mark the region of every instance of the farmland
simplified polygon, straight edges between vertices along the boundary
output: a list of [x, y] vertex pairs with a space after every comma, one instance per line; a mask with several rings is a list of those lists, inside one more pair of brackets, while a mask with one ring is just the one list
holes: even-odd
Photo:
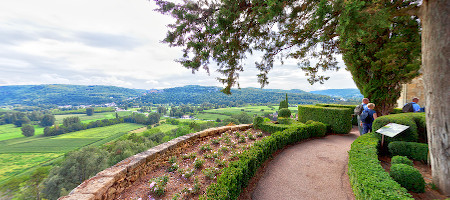
[[[80, 119], [83, 123], [87, 123], [93, 121], [104, 119], [110, 119], [115, 118], [115, 116], [116, 112], [105, 112], [103, 113], [95, 113], [91, 116], [89, 116], [85, 114], [73, 114], [59, 115], [55, 115], [55, 120], [56, 118], [55, 124], [61, 124], [63, 123], [63, 119], [69, 117], [79, 117]], [[125, 116], [130, 114], [132, 112], [128, 112], [127, 111], [123, 112], [118, 112], [116, 113], [120, 116]]]
[[50, 161], [70, 151], [78, 149], [85, 146], [92, 145], [98, 146], [115, 139], [130, 131], [143, 127], [143, 125], [122, 123], [115, 125], [79, 131], [53, 137], [41, 137], [43, 136], [23, 137], [0, 141], [0, 183], [14, 176], [25, 172], [34, 167]]
[[[17, 138], [21, 138], [26, 137], [22, 135], [21, 127], [16, 127], [15, 125], [11, 124], [6, 124], [4, 125], [0, 125], [0, 141], [12, 139]], [[36, 125], [34, 125], [35, 129], [35, 136], [32, 137], [37, 137], [38, 135], [42, 135], [43, 133], [44, 128]]]
[[[194, 116], [199, 119], [210, 120], [215, 120], [218, 118], [222, 120], [229, 118], [231, 118], [232, 115], [237, 114], [244, 112], [251, 116], [255, 115], [262, 116], [266, 113], [273, 113], [278, 110], [278, 106], [248, 106], [244, 107], [238, 107], [222, 108], [216, 109], [206, 110]], [[298, 113], [297, 107], [289, 107], [292, 113]]]

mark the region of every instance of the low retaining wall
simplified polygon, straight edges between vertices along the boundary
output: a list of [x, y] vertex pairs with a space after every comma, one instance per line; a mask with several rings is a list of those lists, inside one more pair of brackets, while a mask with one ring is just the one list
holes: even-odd
[[154, 167], [155, 161], [167, 160], [170, 156], [181, 152], [182, 148], [194, 143], [196, 143], [205, 137], [223, 133], [227, 131], [244, 130], [252, 127], [252, 124], [243, 124], [245, 125], [227, 126], [216, 128], [212, 128], [199, 132], [190, 134], [176, 138], [168, 142], [161, 144], [150, 149], [130, 157], [120, 162], [113, 166], [98, 173], [93, 177], [85, 181], [70, 192], [68, 196], [61, 197], [57, 200], [96, 200], [113, 199], [124, 190], [133, 185], [133, 183], [141, 177], [146, 175]]

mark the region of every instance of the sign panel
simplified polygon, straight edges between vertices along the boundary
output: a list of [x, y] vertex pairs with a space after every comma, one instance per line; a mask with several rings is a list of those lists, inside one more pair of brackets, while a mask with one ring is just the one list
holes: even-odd
[[409, 126], [407, 126], [399, 124], [394, 123], [390, 123], [377, 130], [376, 132], [390, 137], [394, 137], [403, 131], [409, 128]]

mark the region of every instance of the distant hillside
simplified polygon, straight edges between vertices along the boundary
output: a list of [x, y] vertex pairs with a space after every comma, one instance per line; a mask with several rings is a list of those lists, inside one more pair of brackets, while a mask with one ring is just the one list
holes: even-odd
[[149, 90], [133, 89], [111, 86], [62, 85], [56, 84], [54, 85], [32, 85], [10, 86], [0, 86], [0, 105], [12, 105], [17, 104], [29, 106], [33, 106], [45, 104], [62, 105], [85, 105], [111, 103], [112, 102], [119, 103], [124, 102], [136, 105], [142, 105], [150, 103], [155, 104], [200, 104], [205, 103], [229, 105], [230, 106], [250, 103], [277, 104], [284, 99], [287, 92], [290, 104], [338, 103], [335, 97], [309, 93], [298, 89], [290, 90], [252, 88], [232, 89], [232, 95], [226, 95], [221, 92], [221, 87], [191, 85], [180, 87], [161, 89], [153, 89]]
[[333, 97], [339, 97], [347, 99], [356, 99], [363, 98], [363, 96], [360, 92], [359, 89], [329, 89], [325, 90], [311, 91], [310, 93], [316, 94], [327, 95]]
[[43, 104], [66, 105], [101, 104], [122, 101], [130, 97], [137, 97], [143, 94], [146, 90], [137, 90], [112, 86], [104, 86], [96, 85], [92, 86], [76, 85], [67, 85], [55, 84], [53, 85], [29, 85], [7, 86], [0, 86], [0, 105], [12, 105], [17, 104], [33, 106]]
[[285, 94], [288, 93], [288, 100], [290, 104], [304, 104], [327, 103], [336, 103], [337, 101], [333, 98], [328, 96], [313, 94], [300, 90], [289, 90], [248, 88], [236, 89], [231, 89], [232, 95], [226, 95], [219, 91], [222, 89], [218, 87], [189, 85], [189, 86], [180, 87], [165, 89], [158, 92], [147, 94], [133, 101], [137, 103], [141, 103], [166, 104], [170, 103], [175, 104], [200, 104], [205, 103], [233, 105], [248, 103], [272, 103], [277, 104], [285, 98]]

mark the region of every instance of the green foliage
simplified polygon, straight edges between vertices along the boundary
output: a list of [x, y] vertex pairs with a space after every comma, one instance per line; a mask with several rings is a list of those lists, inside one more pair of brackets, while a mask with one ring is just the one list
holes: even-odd
[[202, 172], [205, 176], [211, 180], [214, 180], [215, 179], [217, 174], [219, 173], [219, 169], [214, 167], [210, 167], [212, 168], [206, 168], [202, 170]]
[[241, 113], [236, 115], [232, 115], [232, 119], [233, 118], [238, 120], [240, 124], [248, 124], [252, 123], [253, 119], [251, 116], [250, 116], [245, 112], [241, 112]]
[[45, 114], [42, 118], [40, 122], [40, 125], [44, 127], [50, 126], [54, 125], [55, 121], [55, 116], [50, 114]]
[[[422, 140], [426, 140], [426, 133], [421, 132], [426, 130], [424, 121], [425, 121], [425, 113], [402, 113], [400, 114], [395, 114], [384, 116], [378, 117], [373, 123], [373, 130], [375, 131], [389, 123], [395, 123], [405, 125], [410, 127], [401, 133], [392, 138], [390, 137], [385, 137], [385, 142], [387, 144], [393, 141], [402, 141], [417, 142], [420, 134]], [[422, 130], [419, 135], [418, 122], [419, 122]], [[376, 136], [381, 139], [381, 134], [376, 133]]]
[[94, 114], [94, 108], [90, 107], [88, 108], [86, 108], [86, 115], [91, 116]]
[[[347, 108], [351, 108], [349, 109], [353, 110], [355, 109], [357, 105], [349, 105], [333, 104], [322, 104], [318, 103], [320, 104], [315, 104], [315, 106], [326, 107], [330, 107]], [[356, 115], [352, 115], [352, 125], [358, 126], [357, 117]]]
[[45, 198], [52, 199], [56, 199], [60, 196], [60, 192], [62, 188], [69, 189], [74, 188], [85, 180], [89, 178], [107, 167], [107, 152], [98, 148], [94, 147], [87, 147], [77, 151], [71, 152], [66, 155], [64, 161], [60, 167], [56, 167], [52, 168], [49, 178], [43, 183], [45, 187], [43, 191]]
[[401, 185], [410, 191], [421, 193], [425, 192], [425, 182], [422, 175], [420, 174], [419, 170], [418, 170], [412, 166], [405, 164], [393, 164], [390, 169], [390, 176]]
[[392, 142], [388, 145], [389, 151], [393, 156], [399, 155], [401, 156], [405, 156], [411, 159], [424, 162], [427, 162], [428, 154], [428, 144], [412, 142], [397, 141], [393, 141], [395, 142]]
[[202, 168], [205, 161], [202, 159], [200, 159], [196, 158], [194, 162], [194, 167], [195, 169], [199, 169]]
[[21, 129], [22, 133], [22, 135], [26, 136], [24, 137], [29, 137], [34, 135], [35, 134], [35, 130], [33, 126], [29, 124], [24, 124]]
[[289, 118], [279, 117], [278, 117], [277, 122], [280, 124], [288, 125], [293, 123], [291, 122], [295, 121]]
[[398, 164], [405, 164], [411, 166], [413, 166], [413, 162], [411, 160], [404, 156], [393, 156], [391, 160], [391, 165]]
[[291, 111], [287, 108], [281, 108], [278, 113], [279, 118], [280, 117], [289, 118], [291, 115]]
[[169, 177], [166, 175], [163, 176], [151, 179], [149, 182], [150, 183], [149, 187], [150, 191], [151, 191], [158, 196], [160, 196], [164, 195], [165, 191], [165, 188], [169, 180]]
[[352, 119], [351, 115], [353, 114], [353, 110], [349, 108], [326, 107], [312, 106], [303, 106], [299, 105], [298, 108], [299, 113], [298, 120], [300, 122], [306, 122], [309, 120], [317, 121], [331, 126], [331, 132], [341, 134], [346, 134], [350, 132], [352, 125]]
[[349, 152], [348, 171], [351, 185], [356, 199], [412, 199], [412, 196], [399, 184], [393, 180], [380, 164], [377, 153], [377, 148], [379, 141], [372, 133], [368, 133], [357, 138], [352, 144]]
[[237, 199], [242, 189], [247, 186], [248, 182], [255, 173], [258, 168], [268, 159], [272, 156], [273, 153], [287, 145], [301, 141], [310, 137], [312, 132], [320, 132], [319, 130], [323, 131], [317, 135], [325, 135], [324, 129], [325, 125], [321, 123], [306, 125], [297, 123], [287, 127], [283, 132], [278, 131], [256, 142], [248, 149], [243, 152], [238, 156], [240, 160], [233, 161], [229, 163], [228, 167], [223, 168], [221, 174], [217, 179], [217, 183], [211, 185], [207, 188], [206, 193], [207, 199]]

